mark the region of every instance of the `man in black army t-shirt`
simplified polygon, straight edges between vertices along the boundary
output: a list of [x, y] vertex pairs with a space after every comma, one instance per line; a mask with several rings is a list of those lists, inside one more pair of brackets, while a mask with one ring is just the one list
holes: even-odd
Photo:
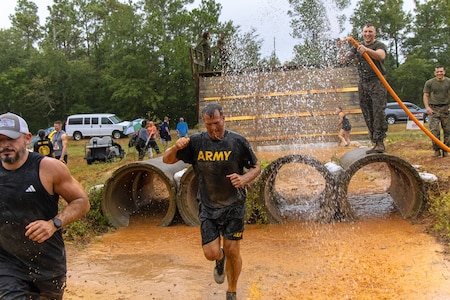
[[[240, 253], [240, 242], [243, 233], [246, 195], [245, 186], [253, 181], [260, 173], [261, 169], [260, 164], [247, 140], [242, 136], [234, 132], [224, 129], [225, 118], [222, 107], [215, 103], [208, 103], [201, 112], [206, 131], [192, 135], [190, 138], [181, 138], [177, 140], [176, 144], [164, 153], [163, 162], [171, 164], [181, 160], [192, 165], [199, 184], [198, 192], [199, 210], [199, 217], [201, 224], [202, 245], [205, 257], [209, 260], [217, 262], [214, 271], [214, 278], [217, 283], [223, 283], [225, 278], [225, 266], [228, 284], [227, 300], [236, 299], [237, 282], [242, 268], [242, 259]], [[244, 174], [244, 168], [249, 170]], [[221, 235], [223, 244], [221, 249]]]

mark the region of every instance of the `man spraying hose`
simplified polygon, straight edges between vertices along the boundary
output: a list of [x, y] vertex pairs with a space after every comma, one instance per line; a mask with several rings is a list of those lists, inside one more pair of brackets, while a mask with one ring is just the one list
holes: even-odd
[[358, 63], [359, 82], [358, 87], [360, 107], [364, 116], [366, 124], [368, 128], [371, 141], [376, 145], [365, 153], [367, 154], [376, 153], [385, 153], [385, 148], [384, 141], [388, 127], [385, 114], [385, 110], [387, 99], [387, 90], [363, 55], [367, 53], [373, 61], [379, 71], [384, 75], [385, 71], [383, 63], [386, 56], [386, 46], [381, 42], [375, 40], [376, 32], [376, 27], [372, 24], [366, 24], [363, 28], [363, 38], [364, 42], [356, 48], [353, 48], [342, 57], [343, 63], [347, 63], [356, 56]]

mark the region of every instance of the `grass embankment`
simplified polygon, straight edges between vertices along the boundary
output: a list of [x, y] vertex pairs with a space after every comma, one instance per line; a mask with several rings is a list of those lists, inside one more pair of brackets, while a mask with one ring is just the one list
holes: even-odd
[[[405, 122], [399, 124], [389, 125], [389, 129], [386, 141], [388, 149], [388, 153], [402, 158], [407, 161], [412, 165], [418, 167], [420, 172], [432, 173], [438, 177], [438, 183], [428, 190], [426, 207], [423, 215], [423, 219], [427, 224], [432, 234], [445, 245], [447, 249], [450, 245], [450, 171], [448, 167], [450, 158], [432, 157], [433, 151], [431, 146], [432, 141], [425, 133], [420, 130], [407, 130]], [[424, 124], [426, 128], [429, 129], [428, 124]]]
[[[403, 158], [411, 164], [421, 166], [420, 170], [435, 174], [439, 179], [439, 191], [430, 195], [425, 215], [433, 234], [446, 243], [450, 242], [450, 196], [448, 192], [450, 172], [447, 167], [449, 158], [432, 158], [431, 140], [420, 130], [406, 130], [406, 123], [390, 125], [386, 142], [388, 153]], [[120, 167], [131, 162], [137, 161], [137, 154], [134, 148], [128, 148], [128, 139], [124, 138], [117, 141], [123, 148], [126, 154], [124, 159], [109, 163], [94, 163], [88, 166], [84, 159], [85, 155], [85, 146], [89, 140], [76, 141], [70, 140], [69, 145], [69, 161], [68, 166], [74, 178], [82, 184], [86, 191], [90, 191], [92, 187], [104, 184], [114, 171]], [[66, 238], [81, 241], [89, 241], [92, 236], [103, 233], [111, 229], [106, 220], [101, 213], [101, 189], [89, 192], [91, 204], [91, 210], [86, 218], [71, 225], [65, 230]], [[254, 195], [249, 195], [249, 199], [253, 199]], [[270, 162], [263, 162], [264, 166]], [[160, 149], [164, 148], [159, 144]]]

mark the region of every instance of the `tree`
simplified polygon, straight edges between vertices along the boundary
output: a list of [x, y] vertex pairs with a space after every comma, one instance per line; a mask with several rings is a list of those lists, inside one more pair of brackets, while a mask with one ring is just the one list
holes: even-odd
[[411, 29], [413, 35], [407, 39], [406, 46], [406, 51], [407, 55], [416, 55], [431, 61], [435, 64], [450, 65], [450, 59], [449, 37], [450, 33], [450, 5], [449, 1], [443, 1], [431, 0], [422, 4], [422, 2], [416, 1], [415, 20], [412, 24]]
[[16, 66], [23, 66], [30, 55], [32, 49], [27, 49], [26, 45], [26, 41], [23, 40], [21, 34], [11, 28], [6, 30], [0, 29], [0, 47], [1, 51], [0, 58], [0, 72], [6, 71], [9, 67]]
[[[403, 0], [388, 0], [384, 1], [366, 0], [362, 0], [357, 3], [356, 8], [351, 17], [350, 21], [353, 26], [355, 32], [359, 32], [358, 36], [359, 38], [363, 27], [368, 23], [374, 24], [377, 27], [378, 39], [387, 41], [389, 51], [394, 58], [395, 63], [395, 67], [399, 67], [402, 45], [402, 41], [404, 41], [409, 32], [407, 25], [412, 22], [412, 15], [403, 11]], [[364, 15], [364, 19], [360, 17]]]
[[[330, 35], [331, 24], [327, 12], [326, 8], [322, 0], [289, 0], [292, 10], [288, 10], [288, 15], [291, 19], [292, 36], [301, 40], [302, 43], [294, 46], [294, 62], [304, 65], [313, 65], [318, 66], [330, 64], [330, 60], [336, 56], [336, 49], [333, 39]], [[338, 11], [343, 9], [349, 5], [349, 1], [333, 1]], [[337, 18], [340, 25], [339, 32], [343, 31], [342, 25], [345, 20], [345, 16], [338, 16]]]
[[279, 59], [276, 54], [275, 45], [275, 37], [274, 40], [274, 49], [269, 57], [267, 57], [261, 60], [261, 65], [269, 67], [274, 67], [282, 65]]
[[434, 65], [428, 60], [415, 55], [410, 55], [407, 60], [396, 69], [392, 71], [392, 81], [391, 83], [395, 88], [397, 95], [404, 101], [409, 101], [414, 103], [423, 107], [423, 88], [425, 81], [432, 77]]
[[241, 33], [239, 27], [236, 33], [230, 38], [229, 45], [230, 58], [229, 56], [229, 65], [231, 70], [238, 70], [256, 67], [260, 64], [260, 60], [261, 56], [260, 51], [262, 44], [263, 40], [259, 38], [255, 28], [251, 28], [250, 31]]
[[199, 33], [189, 30], [196, 28], [195, 24], [201, 19], [205, 28], [217, 27], [219, 6], [213, 1], [203, 1], [199, 4], [206, 11], [195, 9], [191, 13], [186, 9], [186, 5], [194, 2], [190, 0], [144, 0], [143, 4], [144, 20], [144, 30], [148, 39], [146, 43], [149, 50], [148, 55], [153, 56], [153, 62], [148, 66], [154, 76], [152, 93], [148, 99], [148, 104], [145, 111], [148, 117], [157, 115], [160, 120], [165, 116], [175, 118], [182, 115], [192, 125], [197, 122], [196, 101], [194, 93], [194, 83], [190, 72], [189, 49], [196, 39]]
[[26, 49], [32, 49], [34, 43], [38, 42], [42, 35], [42, 34], [39, 22], [39, 18], [37, 14], [37, 6], [33, 2], [26, 0], [18, 0], [17, 5], [15, 9], [15, 14], [11, 16], [12, 28], [18, 35], [23, 37]]
[[42, 34], [37, 13], [37, 6], [32, 2], [24, 0], [19, 0], [15, 9], [15, 14], [10, 17], [12, 25], [10, 29], [0, 31], [0, 42], [2, 53], [0, 60], [0, 95], [3, 111], [12, 111], [23, 116], [29, 120], [30, 124], [35, 124], [40, 116], [36, 114], [42, 111], [33, 109], [31, 102], [36, 100], [30, 98], [30, 90], [32, 90], [32, 85], [33, 77], [39, 72], [35, 68], [33, 62], [40, 58], [40, 54], [35, 47], [40, 39]]
[[183, 116], [193, 127], [198, 120], [194, 84], [191, 72], [188, 49], [197, 42], [199, 34], [208, 29], [216, 39], [222, 31], [230, 37], [230, 43], [234, 48], [236, 68], [255, 66], [259, 63], [261, 42], [255, 32], [234, 34], [239, 30], [230, 21], [223, 23], [219, 22], [221, 5], [212, 0], [202, 0], [196, 9], [187, 10], [194, 0], [142, 0], [125, 3], [121, 0], [56, 0], [48, 8], [49, 14], [42, 29], [36, 16], [37, 7], [30, 1], [19, 0], [12, 28], [0, 31], [0, 46], [2, 50], [0, 57], [0, 106], [23, 115], [34, 129], [46, 127], [56, 119], [63, 119], [69, 114], [87, 112], [113, 112], [126, 119], [148, 117], [156, 121], [166, 115], [173, 119]]
[[100, 48], [96, 52], [97, 57], [101, 56], [104, 57], [101, 67], [101, 89], [108, 102], [109, 109], [127, 119], [135, 119], [136, 117], [145, 116], [145, 113], [151, 105], [151, 100], [159, 97], [155, 88], [155, 83], [158, 73], [154, 72], [158, 63], [154, 52], [146, 38], [153, 39], [151, 35], [144, 30], [143, 26], [144, 20], [143, 16], [137, 13], [137, 7], [126, 4], [116, 3], [109, 8], [110, 13], [105, 20], [105, 32], [104, 37], [100, 44]]
[[202, 0], [198, 8], [192, 9], [189, 13], [189, 21], [187, 25], [188, 31], [191, 35], [189, 39], [190, 43], [195, 45], [201, 38], [203, 32], [210, 31], [214, 37], [214, 33], [222, 31], [223, 26], [219, 22], [219, 18], [222, 8], [221, 4], [217, 3], [213, 0]]
[[67, 0], [54, 0], [54, 4], [49, 9], [50, 13], [45, 26], [48, 34], [44, 44], [52, 48], [61, 50], [68, 59], [77, 58], [79, 49], [84, 47], [84, 42], [81, 36], [81, 33], [79, 21], [77, 17], [77, 7], [75, 2]]

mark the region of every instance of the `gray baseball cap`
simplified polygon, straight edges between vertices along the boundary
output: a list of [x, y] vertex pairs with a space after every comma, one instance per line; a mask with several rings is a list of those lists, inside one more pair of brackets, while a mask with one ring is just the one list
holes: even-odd
[[28, 126], [25, 120], [19, 116], [15, 114], [11, 113], [6, 113], [1, 115], [0, 116], [0, 135], [4, 135], [10, 138], [15, 139], [19, 138], [22, 134], [28, 134], [29, 132]]

